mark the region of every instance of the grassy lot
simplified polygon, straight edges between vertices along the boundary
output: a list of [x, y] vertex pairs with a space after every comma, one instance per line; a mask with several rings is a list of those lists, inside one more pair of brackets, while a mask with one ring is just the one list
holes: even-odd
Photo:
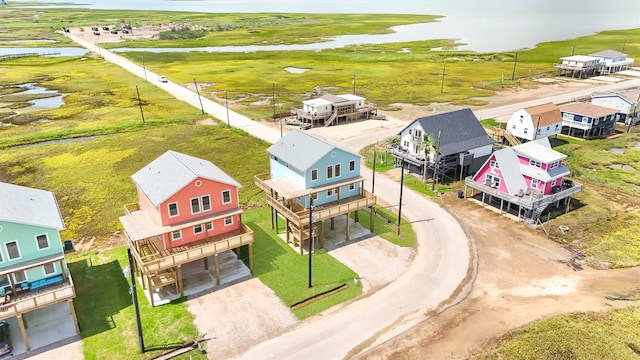
[[[222, 126], [198, 126], [177, 123], [160, 126], [146, 125], [122, 133], [100, 136], [92, 140], [6, 149], [0, 152], [0, 180], [17, 184], [46, 189], [55, 192], [67, 228], [60, 234], [66, 239], [97, 236], [100, 241], [121, 228], [118, 218], [124, 214], [123, 205], [137, 202], [135, 187], [130, 176], [169, 149], [210, 160], [244, 186], [238, 191], [243, 208], [264, 204], [264, 194], [253, 183], [253, 174], [268, 172], [267, 143], [247, 135], [243, 131]], [[243, 149], [242, 153], [228, 150], [233, 148]]]
[[[193, 315], [187, 311], [186, 305], [181, 299], [160, 307], [151, 307], [143, 294], [141, 286], [137, 287], [143, 336], [147, 352], [143, 354], [138, 353], [139, 348], [134, 309], [129, 291], [131, 281], [123, 276], [122, 269], [128, 266], [126, 247], [120, 247], [105, 251], [93, 251], [67, 256], [69, 268], [73, 277], [77, 296], [74, 302], [83, 341], [83, 351], [85, 359], [150, 359], [169, 349], [190, 343], [198, 339], [199, 335], [193, 323]], [[182, 359], [207, 359], [198, 351], [191, 351]]]
[[[354, 285], [353, 280], [360, 276], [338, 261], [322, 249], [313, 253], [312, 288], [308, 288], [308, 256], [301, 256], [271, 230], [269, 208], [263, 207], [248, 211], [243, 214], [243, 221], [254, 230], [254, 236], [256, 240], [253, 247], [254, 273], [260, 280], [273, 290], [284, 303], [290, 306], [309, 298], [347, 283], [348, 288], [328, 297], [323, 298], [292, 311], [298, 318], [304, 319], [337, 304], [360, 295], [362, 291], [361, 284]], [[242, 257], [247, 261], [245, 253]]]
[[630, 307], [624, 309], [605, 312], [594, 312], [570, 314], [546, 320], [536, 322], [503, 337], [493, 345], [485, 359], [519, 359], [526, 360], [561, 359], [637, 359], [640, 352], [640, 307]]

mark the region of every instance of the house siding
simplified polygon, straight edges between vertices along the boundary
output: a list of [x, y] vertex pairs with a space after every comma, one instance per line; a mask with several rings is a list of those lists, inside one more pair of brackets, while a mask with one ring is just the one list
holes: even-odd
[[[288, 166], [288, 164], [280, 159], [275, 159], [273, 155], [270, 155], [270, 169], [271, 179], [276, 180], [286, 179], [287, 180], [298, 186], [305, 187], [305, 182], [306, 182], [304, 174], [299, 170]], [[310, 173], [308, 176], [310, 177]]]
[[[238, 208], [238, 195], [237, 188], [231, 185], [201, 178], [199, 177], [186, 186], [161, 204], [162, 225], [173, 225], [188, 221], [192, 221], [202, 217], [209, 216], [215, 213], [234, 209]], [[200, 213], [192, 214], [191, 207], [191, 198], [206, 196], [210, 196], [211, 209], [207, 211], [201, 211]], [[169, 218], [168, 209], [168, 204], [178, 202], [179, 212], [179, 216]], [[222, 204], [222, 192], [229, 189], [231, 196], [231, 202], [227, 204]]]
[[[305, 179], [306, 183], [305, 188], [311, 188], [329, 185], [333, 183], [345, 181], [360, 175], [360, 157], [356, 155], [337, 148], [334, 149], [309, 168], [306, 173]], [[327, 195], [327, 191], [323, 191], [317, 194], [317, 198], [314, 201], [314, 205], [320, 205], [338, 200], [337, 189], [335, 189], [330, 197]], [[353, 190], [349, 190], [349, 185], [339, 187], [340, 197], [341, 199], [358, 195], [360, 192], [360, 184], [356, 183]], [[315, 181], [311, 181], [311, 173], [313, 169], [318, 169], [318, 179]], [[308, 196], [301, 198], [301, 205], [308, 207]], [[327, 169], [330, 165], [332, 168], [332, 172], [334, 176], [328, 179]], [[335, 166], [340, 164], [340, 176], [335, 176]], [[349, 171], [349, 162], [354, 161], [355, 167], [354, 171]]]
[[162, 238], [165, 248], [175, 247], [188, 244], [197, 241], [206, 239], [207, 237], [211, 237], [223, 234], [227, 232], [238, 230], [241, 228], [241, 219], [240, 215], [232, 215], [233, 221], [232, 225], [225, 226], [223, 218], [213, 221], [213, 229], [206, 232], [204, 226], [202, 233], [194, 234], [193, 227], [185, 228], [181, 230], [182, 237], [177, 240], [172, 240], [171, 234], [163, 234]]

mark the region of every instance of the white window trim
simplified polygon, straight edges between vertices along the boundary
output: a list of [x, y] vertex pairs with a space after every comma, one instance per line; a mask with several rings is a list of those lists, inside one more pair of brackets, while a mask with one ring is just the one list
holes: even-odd
[[327, 197], [331, 197], [334, 196], [334, 189], [331, 189], [327, 190]]
[[[13, 240], [5, 243], [5, 248], [7, 256], [7, 260], [11, 261], [16, 260], [18, 260], [22, 258], [20, 248], [17, 240]], [[8, 245], [14, 242], [16, 243], [16, 247], [19, 256], [16, 258], [11, 259], [10, 256], [9, 250], [8, 249]]]
[[353, 183], [351, 184], [349, 184], [349, 191], [351, 191], [355, 190], [355, 184]]
[[[351, 160], [350, 162], [349, 160], [349, 172], [355, 172], [356, 170], [356, 165], [355, 160]], [[351, 170], [351, 164], [353, 164], [353, 170]]]
[[558, 167], [559, 167], [559, 165], [560, 161], [558, 160], [556, 161], [555, 161], [549, 164], [549, 169], [554, 169]]
[[542, 167], [542, 163], [540, 161], [532, 160], [534, 159], [529, 159], [529, 165], [537, 168], [541, 168]]
[[497, 161], [495, 160], [490, 160], [490, 167], [494, 168], [499, 169], [499, 165]]
[[210, 222], [205, 223], [205, 228], [204, 226], [205, 231], [210, 231], [214, 229], [214, 225], [212, 221], [208, 221]]
[[[204, 228], [202, 224], [197, 224], [193, 226], [192, 231], [193, 229], [193, 234], [196, 235], [202, 234], [204, 232]], [[196, 231], [197, 226], [198, 227], [200, 228], [200, 231]]]
[[[227, 204], [228, 204], [232, 202], [233, 200], [231, 192], [232, 191], [228, 189], [221, 192], [222, 205]], [[227, 202], [224, 201], [224, 193], [227, 192], [229, 193], [229, 201]]]
[[[334, 176], [334, 170], [332, 165], [331, 165], [327, 166], [326, 176], [327, 174], [327, 179], [332, 179]], [[329, 169], [331, 169], [331, 176], [329, 176]]]
[[[537, 189], [539, 184], [539, 180], [534, 178], [532, 178], [531, 181], [531, 187], [535, 189]], [[535, 185], [534, 183], [535, 181]]]
[[[36, 247], [38, 251], [41, 251], [46, 250], [51, 248], [51, 244], [49, 240], [48, 235], [47, 233], [41, 233], [43, 234], [38, 234], [34, 236], [36, 243]], [[41, 248], [39, 247], [38, 236], [42, 236], [40, 235], [44, 235], [47, 241], [47, 246], [43, 248]]]
[[24, 275], [25, 280], [23, 281], [18, 282], [15, 276], [15, 273], [12, 274], [13, 280], [13, 282], [15, 285], [27, 282], [28, 284], [29, 280], [26, 270], [21, 270], [21, 271]]
[[[310, 178], [312, 182], [318, 181], [318, 169], [316, 168], [317, 169], [312, 169], [310, 173]], [[315, 170], [316, 177], [315, 175], [315, 180], [313, 174]]]
[[[170, 233], [171, 240], [174, 241], [181, 240], [182, 238], [182, 230], [175, 230]], [[178, 237], [174, 237], [174, 235], [177, 231], [178, 234]]]
[[52, 265], [53, 269], [54, 270], [50, 273], [47, 273], [46, 269], [46, 265], [49, 265], [47, 264], [43, 265], [43, 273], [45, 277], [56, 274], [57, 272], [56, 266], [55, 263], [51, 263], [50, 265]]
[[[179, 215], [179, 209], [178, 202], [174, 202], [167, 204], [168, 214], [169, 218], [178, 217]], [[171, 215], [171, 205], [174, 205], [175, 203], [176, 209], [176, 213], [175, 215]]]
[[[198, 214], [201, 212], [202, 212], [201, 199], [200, 197], [194, 197], [189, 200], [189, 204], [192, 216], [193, 215]], [[193, 200], [197, 200], [198, 203], [197, 210], [198, 211], [194, 212], [193, 204]]]
[[[212, 205], [210, 193], [205, 195], [201, 196], [200, 200], [202, 201], [200, 203], [201, 207], [201, 212], [207, 212], [212, 210]], [[209, 200], [209, 209], [204, 209], [204, 198], [208, 198]]]
[[[225, 217], [224, 220], [224, 226], [229, 226], [233, 225], [234, 221], [233, 220], [233, 216], [228, 216], [230, 217]], [[228, 223], [227, 220], [230, 219], [230, 220]]]

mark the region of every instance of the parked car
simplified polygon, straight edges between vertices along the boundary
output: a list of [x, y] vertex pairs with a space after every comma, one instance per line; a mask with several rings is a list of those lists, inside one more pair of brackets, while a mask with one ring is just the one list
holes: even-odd
[[10, 335], [9, 328], [9, 324], [4, 320], [0, 320], [0, 357], [11, 353], [12, 351]]
[[166, 83], [168, 82], [168, 79], [164, 76], [160, 76], [158, 79], [159, 82]]

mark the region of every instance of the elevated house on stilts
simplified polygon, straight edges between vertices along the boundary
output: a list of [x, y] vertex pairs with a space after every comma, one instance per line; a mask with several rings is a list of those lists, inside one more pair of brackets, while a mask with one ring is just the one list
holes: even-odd
[[310, 240], [310, 229], [316, 245], [323, 247], [325, 227], [327, 223], [333, 230], [336, 217], [346, 216], [346, 227], [345, 240], [350, 240], [350, 215], [354, 213], [354, 221], [358, 222], [358, 210], [370, 209], [370, 230], [373, 231], [373, 220], [376, 197], [364, 189], [364, 178], [360, 176], [360, 156], [299, 130], [294, 130], [267, 149], [270, 159], [270, 173], [255, 176], [255, 184], [266, 193], [267, 203], [271, 210], [271, 223], [273, 229], [279, 229], [278, 219], [283, 218], [285, 222], [285, 240], [302, 253], [310, 247], [304, 242]]
[[253, 231], [241, 222], [242, 211], [239, 207], [238, 189], [241, 185], [211, 162], [174, 151], [168, 151], [131, 176], [137, 188], [138, 203], [125, 205], [125, 216], [120, 217], [134, 260], [135, 269], [131, 269], [132, 275], [140, 278], [152, 306], [159, 300], [157, 293], [165, 287], [174, 286], [176, 297], [184, 296], [182, 266], [200, 260], [207, 271], [209, 266], [209, 259], [213, 258], [215, 270], [216, 285], [220, 284], [221, 272], [218, 261], [218, 255], [235, 249], [237, 253], [244, 246], [248, 247], [249, 267], [253, 272], [252, 257]]

